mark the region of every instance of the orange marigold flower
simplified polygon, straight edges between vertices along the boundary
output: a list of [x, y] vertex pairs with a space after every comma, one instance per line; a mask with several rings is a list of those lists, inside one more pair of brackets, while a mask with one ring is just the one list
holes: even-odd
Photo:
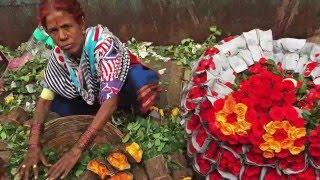
[[283, 150], [287, 149], [292, 155], [296, 155], [303, 151], [305, 149], [305, 145], [297, 146], [295, 143], [296, 140], [298, 140], [303, 137], [306, 136], [306, 129], [304, 128], [295, 128], [297, 127], [291, 125], [289, 121], [283, 120], [285, 121], [272, 121], [268, 123], [268, 124], [264, 126], [265, 132], [263, 136], [264, 143], [260, 144], [259, 148], [263, 151], [263, 156], [266, 158], [273, 158], [275, 155], [275, 153], [279, 153]]
[[228, 96], [224, 104], [224, 105], [223, 109], [215, 114], [216, 116], [217, 125], [220, 129], [223, 134], [226, 135], [236, 135], [234, 134], [241, 135], [246, 135], [247, 131], [251, 129], [251, 123], [248, 122], [245, 117], [246, 117], [246, 113], [248, 108], [245, 104], [241, 103], [236, 103], [236, 102], [232, 96]]

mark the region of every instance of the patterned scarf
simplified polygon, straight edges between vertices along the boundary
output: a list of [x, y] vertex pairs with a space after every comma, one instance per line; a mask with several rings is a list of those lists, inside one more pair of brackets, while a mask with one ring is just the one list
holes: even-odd
[[[119, 78], [123, 83], [125, 80], [129, 69], [130, 63], [130, 58], [127, 47], [115, 36], [105, 27], [99, 25], [96, 27], [92, 27], [87, 29], [86, 34], [87, 35], [85, 43], [82, 54], [80, 60], [80, 64], [77, 66], [71, 59], [69, 55], [65, 55], [66, 59], [65, 61], [68, 72], [73, 85], [75, 86], [77, 90], [86, 102], [91, 105], [95, 103], [95, 94], [97, 94], [98, 89], [94, 85], [98, 83], [99, 78], [98, 65], [97, 61], [98, 55], [95, 51], [96, 46], [97, 42], [106, 38], [110, 38], [113, 39], [115, 47], [116, 47], [122, 60], [121, 63], [122, 70], [120, 74]], [[99, 37], [97, 37], [97, 27], [102, 30]]]

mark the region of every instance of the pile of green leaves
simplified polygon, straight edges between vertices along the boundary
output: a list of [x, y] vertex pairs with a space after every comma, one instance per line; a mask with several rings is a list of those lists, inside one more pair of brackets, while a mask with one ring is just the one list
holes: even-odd
[[[0, 104], [0, 113], [5, 113], [15, 108], [16, 107], [21, 106], [25, 108], [29, 112], [33, 111], [37, 97], [41, 90], [41, 85], [47, 60], [45, 56], [40, 53], [33, 56], [32, 60], [25, 64], [22, 68], [15, 72], [8, 71], [4, 76], [5, 88], [5, 93], [7, 97], [12, 96], [14, 101], [7, 103], [5, 101]], [[11, 50], [0, 45], [0, 50], [10, 59], [16, 57], [20, 57], [26, 51], [20, 47], [15, 51], [11, 51]]]
[[144, 153], [143, 157], [145, 160], [149, 159], [158, 155], [164, 155], [166, 156], [178, 151], [185, 151], [186, 146], [185, 143], [185, 137], [186, 139], [185, 131], [179, 123], [181, 118], [177, 117], [172, 117], [164, 123], [160, 123], [153, 119], [149, 118], [145, 119], [138, 116], [134, 121], [128, 124], [126, 128], [127, 134], [122, 141], [125, 143], [130, 142], [134, 142], [138, 143], [141, 147]]
[[164, 59], [163, 56], [167, 59], [171, 59], [176, 61], [178, 65], [182, 65], [190, 67], [195, 61], [197, 61], [204, 51], [206, 49], [216, 44], [218, 37], [222, 35], [222, 32], [215, 26], [209, 27], [210, 34], [204, 42], [200, 43], [195, 42], [193, 39], [188, 38], [182, 40], [180, 44], [176, 45], [164, 46], [151, 46], [151, 43], [141, 43], [133, 39], [127, 43], [130, 50], [136, 54], [141, 58], [149, 59], [152, 55], [156, 59]]
[[[21, 126], [10, 123], [0, 123], [0, 141], [7, 143], [7, 148], [11, 153], [11, 157], [10, 157], [7, 169], [8, 173], [12, 179], [17, 179], [14, 176], [17, 171], [17, 167], [21, 164], [27, 152], [27, 145], [29, 134], [29, 130], [25, 127]], [[89, 160], [96, 159], [100, 159], [101, 161], [105, 161], [105, 157], [111, 150], [111, 146], [107, 144], [103, 144], [95, 147], [83, 153], [81, 159], [69, 174], [68, 179], [78, 179], [86, 169]], [[57, 152], [51, 149], [43, 149], [44, 153], [49, 163], [53, 164], [59, 160], [59, 156]], [[46, 169], [42, 166], [40, 167], [39, 179], [46, 179], [45, 176]]]

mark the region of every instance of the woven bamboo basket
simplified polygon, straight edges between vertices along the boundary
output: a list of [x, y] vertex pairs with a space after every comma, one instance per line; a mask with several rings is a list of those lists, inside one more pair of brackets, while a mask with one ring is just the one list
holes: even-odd
[[[63, 117], [51, 120], [45, 123], [44, 132], [42, 137], [41, 142], [44, 148], [54, 149], [60, 154], [70, 149], [77, 141], [81, 135], [86, 130], [88, 126], [93, 120], [94, 116], [84, 115], [78, 115], [76, 116], [71, 116]], [[91, 146], [100, 144], [104, 143], [109, 144], [117, 144], [121, 143], [122, 137], [124, 136], [119, 129], [118, 130], [115, 126], [108, 122], [104, 127], [102, 131], [99, 132], [97, 136], [94, 140]]]

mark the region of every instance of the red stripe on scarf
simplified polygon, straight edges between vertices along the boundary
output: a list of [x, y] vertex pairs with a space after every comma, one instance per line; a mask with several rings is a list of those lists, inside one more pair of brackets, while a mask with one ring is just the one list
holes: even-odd
[[100, 32], [100, 28], [98, 27], [97, 26], [95, 30], [94, 41], [98, 41]]

